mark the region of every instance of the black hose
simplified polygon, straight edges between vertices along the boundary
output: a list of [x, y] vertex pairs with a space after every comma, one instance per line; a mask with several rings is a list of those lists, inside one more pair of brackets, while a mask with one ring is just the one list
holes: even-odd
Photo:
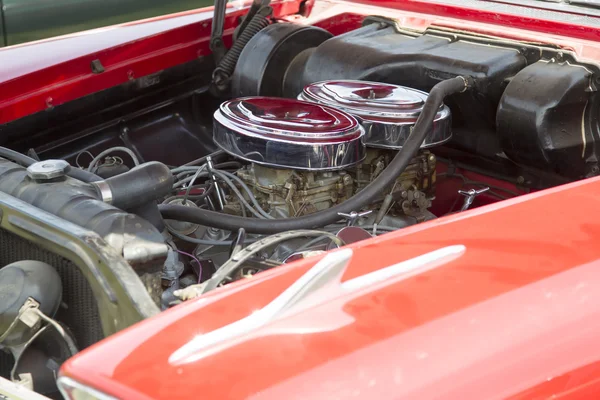
[[270, 24], [268, 16], [272, 14], [272, 8], [268, 6], [265, 6], [260, 8], [247, 25], [244, 30], [228, 52], [221, 60], [213, 73], [213, 82], [217, 88], [222, 89], [227, 85], [227, 82], [233, 73], [241, 53], [245, 46], [257, 33]]
[[[110, 189], [110, 194], [111, 198], [110, 203], [116, 207], [127, 210], [151, 202], [161, 199], [170, 194], [174, 181], [174, 177], [169, 168], [161, 162], [148, 162], [135, 167], [129, 171], [106, 179], [103, 183], [107, 185]], [[96, 185], [98, 191], [104, 200], [106, 201], [102, 183]]]
[[0, 147], [0, 156], [16, 163], [20, 164], [21, 166], [28, 167], [33, 164], [37, 162], [36, 160], [28, 156], [23, 154], [4, 147]]
[[338, 213], [348, 213], [361, 210], [384, 192], [401, 174], [419, 150], [427, 134], [431, 132], [434, 119], [446, 96], [464, 91], [472, 86], [472, 77], [457, 77], [440, 82], [433, 87], [427, 99], [411, 133], [402, 148], [384, 171], [364, 189], [346, 201], [329, 209], [301, 217], [271, 220], [265, 220], [239, 217], [200, 209], [174, 205], [159, 205], [163, 218], [195, 223], [232, 231], [243, 228], [249, 233], [270, 234], [293, 230], [310, 229], [320, 227], [337, 222], [340, 218]]
[[103, 180], [101, 177], [91, 172], [80, 169], [75, 167], [71, 167], [66, 174], [71, 177], [87, 183], [97, 182]]
[[[0, 156], [7, 159], [19, 164], [24, 167], [28, 167], [38, 161], [28, 156], [10, 149], [4, 147], [0, 147]], [[103, 180], [102, 178], [92, 173], [77, 168], [71, 167], [66, 173], [67, 175], [75, 179], [88, 183], [94, 182]]]

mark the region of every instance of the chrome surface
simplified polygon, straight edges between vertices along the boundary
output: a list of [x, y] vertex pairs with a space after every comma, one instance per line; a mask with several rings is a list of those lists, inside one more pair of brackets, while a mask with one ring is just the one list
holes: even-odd
[[[351, 297], [359, 295], [366, 295], [374, 291], [394, 284], [419, 274], [439, 267], [463, 255], [466, 250], [466, 246], [458, 244], [444, 247], [356, 277], [342, 282], [343, 277], [353, 257], [353, 249], [347, 248], [329, 253], [319, 261], [271, 302], [261, 309], [257, 310], [248, 316], [216, 329], [196, 336], [172, 353], [169, 358], [170, 365], [184, 365], [212, 355], [221, 350], [235, 346], [248, 339], [246, 335], [258, 331], [269, 324], [302, 312], [308, 309], [343, 296]], [[285, 332], [303, 333], [308, 334], [331, 328], [331, 322], [324, 319], [310, 326], [304, 325], [300, 327], [290, 326], [285, 327]], [[261, 334], [273, 334], [273, 330]], [[348, 319], [342, 319], [343, 323], [347, 323]], [[205, 298], [197, 301], [209, 300]]]
[[262, 97], [247, 97], [224, 102], [214, 114], [213, 138], [216, 144], [222, 149], [232, 155], [251, 162], [277, 168], [309, 170], [340, 170], [356, 164], [364, 159], [366, 151], [363, 141], [365, 132], [354, 117], [342, 111], [323, 105], [291, 99]]
[[212, 181], [216, 190], [216, 196], [219, 203], [219, 210], [223, 210], [224, 206], [224, 201], [218, 181], [215, 177], [213, 171], [212, 173], [213, 166], [212, 157], [208, 156], [206, 159], [206, 164]]
[[[347, 226], [338, 231], [336, 235], [347, 245], [352, 243], [356, 243], [360, 241], [368, 239], [374, 237], [369, 232], [362, 228], [357, 226]], [[330, 250], [336, 248], [330, 245], [328, 248]]]
[[[354, 116], [363, 127], [366, 133], [365, 144], [370, 147], [393, 149], [400, 149], [408, 137], [419, 115], [428, 96], [425, 92], [410, 88], [384, 83], [348, 80], [333, 80], [309, 84], [297, 98], [337, 108]], [[442, 105], [435, 118], [433, 130], [425, 139], [422, 148], [429, 148], [443, 143], [451, 139], [451, 114], [448, 106]]]
[[338, 213], [339, 216], [343, 218], [347, 221], [347, 227], [351, 227], [354, 226], [359, 219], [372, 213], [374, 211], [372, 210], [368, 210], [363, 212], [352, 211], [352, 212], [348, 214], [344, 213]]
[[106, 203], [111, 204], [113, 200], [112, 190], [111, 189], [109, 185], [106, 181], [99, 181], [95, 182], [92, 182], [92, 185], [95, 186], [97, 190], [101, 197], [101, 200]]
[[461, 211], [465, 211], [468, 210], [477, 196], [488, 191], [489, 191], [490, 187], [485, 187], [483, 188], [478, 190], [474, 189], [471, 189], [467, 191], [463, 190], [458, 190], [458, 194], [465, 196], [465, 199], [462, 206]]

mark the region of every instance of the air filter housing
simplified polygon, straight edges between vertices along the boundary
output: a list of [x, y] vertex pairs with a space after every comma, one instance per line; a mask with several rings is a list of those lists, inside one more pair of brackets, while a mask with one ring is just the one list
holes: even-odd
[[246, 97], [223, 102], [214, 115], [213, 137], [216, 144], [227, 153], [250, 162], [277, 168], [308, 170], [341, 170], [356, 164], [364, 159], [366, 150], [363, 142], [364, 130], [353, 116], [329, 106], [291, 99], [263, 97]]
[[[337, 108], [355, 117], [363, 127], [366, 133], [365, 143], [369, 147], [393, 149], [400, 149], [408, 137], [420, 114], [429, 94], [415, 89], [384, 83], [349, 80], [330, 80], [311, 84], [305, 87], [303, 91], [298, 97], [299, 99]], [[451, 138], [451, 114], [448, 106], [442, 105], [435, 118], [432, 132], [428, 134], [421, 147], [428, 148], [444, 143]]]

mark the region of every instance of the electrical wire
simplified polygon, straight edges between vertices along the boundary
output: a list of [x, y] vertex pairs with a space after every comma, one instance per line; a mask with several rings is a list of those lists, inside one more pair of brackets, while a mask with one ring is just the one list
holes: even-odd
[[214, 159], [226, 153], [222, 150], [218, 150], [214, 152], [207, 155], [194, 160], [183, 165], [182, 167], [189, 166], [195, 166], [200, 164], [205, 163], [208, 157], [212, 157]]
[[[335, 243], [332, 239], [330, 235], [323, 235], [311, 240], [299, 247], [284, 254], [284, 256], [279, 258], [280, 259], [282, 263], [283, 262], [288, 258], [294, 254], [300, 252], [307, 250], [308, 250], [312, 247], [317, 245], [320, 242], [324, 240], [328, 240], [331, 242]], [[339, 249], [339, 246], [336, 242], [336, 245]]]
[[[176, 179], [177, 181], [174, 183], [173, 188], [176, 189], [192, 181], [193, 176], [190, 176], [186, 178], [181, 179], [179, 174], [178, 176], [177, 174]], [[208, 171], [202, 171], [197, 177], [196, 179], [200, 177], [209, 177], [209, 175]], [[185, 176], [190, 175], [189, 173], [184, 175]]]
[[331, 233], [317, 230], [295, 230], [272, 235], [266, 237], [241, 250], [221, 266], [206, 283], [202, 290], [202, 293], [215, 289], [229, 277], [233, 275], [237, 270], [245, 262], [256, 254], [270, 247], [288, 240], [301, 237], [310, 237], [315, 236], [320, 237], [324, 235], [329, 237], [340, 246], [345, 245], [344, 241]]
[[402, 148], [379, 176], [372, 181], [363, 189], [345, 201], [326, 209], [298, 217], [270, 220], [247, 218], [177, 205], [158, 205], [163, 217], [170, 219], [201, 224], [232, 231], [242, 227], [249, 233], [264, 234], [272, 234], [290, 231], [309, 229], [325, 226], [339, 221], [339, 213], [349, 213], [360, 209], [376, 200], [397, 178], [407, 167], [419, 150], [425, 138], [434, 125], [435, 116], [446, 97], [455, 94], [464, 92], [474, 86], [474, 79], [469, 76], [460, 76], [444, 80], [438, 83], [432, 88], [419, 116], [410, 134]]
[[249, 204], [241, 193], [237, 188], [233, 182], [225, 175], [221, 171], [213, 170], [213, 173], [228, 186], [231, 187], [230, 188], [238, 198], [243, 205], [245, 207], [257, 218], [265, 219], [264, 215], [262, 215], [257, 211]]
[[133, 151], [126, 147], [122, 146], [116, 146], [103, 151], [92, 160], [88, 166], [87, 171], [91, 172], [98, 162], [102, 160], [104, 157], [109, 155], [114, 152], [120, 151], [128, 154], [136, 166], [140, 164], [139, 160]]
[[93, 154], [89, 151], [85, 150], [77, 154], [75, 161], [75, 164], [80, 168], [84, 168], [80, 165], [79, 160], [80, 156], [84, 154], [88, 154], [91, 158], [92, 161], [94, 158]]
[[[243, 205], [242, 211], [244, 211], [243, 207], [256, 217], [262, 219], [273, 219], [275, 218], [264, 211], [251, 191], [245, 183], [238, 177], [226, 171], [214, 169], [213, 168], [212, 173], [229, 187]], [[196, 171], [193, 177], [189, 178], [180, 179], [181, 174], [176, 177], [180, 180], [174, 184], [174, 188], [177, 188], [187, 183], [193, 183], [199, 177], [209, 177], [209, 171], [204, 172], [203, 167], [193, 167]], [[255, 205], [256, 209], [251, 205], [248, 202], [238, 189], [236, 185], [232, 182], [232, 179], [236, 181], [248, 195], [251, 202]], [[189, 171], [181, 173], [187, 175]]]
[[[233, 242], [233, 240], [222, 240], [224, 241], [205, 239], [198, 239], [183, 235], [169, 228], [169, 231], [172, 235], [181, 240], [196, 244], [211, 246], [230, 246]], [[248, 239], [247, 243], [251, 243], [261, 238], [257, 238], [255, 239]]]
[[[196, 202], [204, 199], [214, 191], [214, 186], [210, 185], [209, 184], [208, 188], [204, 185], [196, 185], [192, 186], [192, 190], [200, 188], [204, 189], [204, 192], [202, 194], [194, 195], [189, 195], [187, 198]], [[185, 195], [173, 195], [163, 200], [162, 204], [168, 204], [173, 201], [177, 199], [183, 199]]]
[[173, 249], [178, 253], [187, 256], [193, 259], [198, 265], [199, 270], [198, 275], [198, 283], [202, 282], [201, 281], [202, 273], [202, 266], [198, 258], [192, 254], [176, 249]]
[[[242, 203], [250, 212], [258, 218], [265, 219], [276, 219], [264, 210], [246, 183], [233, 173], [215, 168], [212, 169], [213, 174], [220, 178], [223, 182], [227, 184], [236, 195]], [[178, 187], [185, 183], [190, 182], [189, 178], [180, 179], [198, 169], [203, 167], [183, 167], [172, 170], [173, 173], [179, 173], [177, 176], [178, 182], [173, 186]], [[229, 181], [227, 183], [227, 178], [234, 181], [245, 191], [254, 207], [254, 208], [248, 204], [244, 196], [238, 191], [236, 186]], [[256, 215], [256, 212], [261, 215], [260, 216]], [[206, 177], [210, 174], [206, 173]], [[199, 176], [205, 176], [203, 174]]]
[[262, 208], [258, 202], [256, 198], [247, 185], [238, 177], [228, 172], [224, 171], [217, 170], [213, 170], [213, 173], [216, 175], [227, 184], [228, 184], [240, 199], [240, 201], [248, 207], [250, 211], [254, 210], [247, 202], [242, 194], [238, 191], [236, 185], [230, 180], [232, 179], [236, 181], [244, 190], [248, 195], [251, 201], [257, 209], [257, 213], [261, 215], [256, 217], [266, 219], [274, 219], [274, 217], [265, 212]]
[[[324, 230], [326, 230], [330, 232], [334, 232], [342, 229], [348, 225], [343, 225], [333, 224], [325, 227], [324, 226]], [[395, 231], [403, 228], [398, 227], [398, 228], [390, 226], [381, 225], [377, 225], [377, 229], [380, 230], [384, 231], [389, 232]], [[371, 224], [369, 225], [355, 225], [355, 227], [361, 228], [368, 231], [374, 229], [372, 228], [376, 225]]]
[[45, 315], [42, 311], [37, 308], [31, 310], [36, 313], [39, 317], [45, 321], [50, 325], [58, 332], [65, 342], [70, 351], [72, 355], [78, 353], [77, 347], [70, 335], [66, 333], [63, 327], [57, 322], [53, 319]]
[[22, 316], [24, 314], [28, 311], [35, 309], [35, 305], [31, 303], [26, 306], [22, 306], [14, 320], [11, 323], [0, 336], [0, 343], [1, 343], [11, 334], [13, 329], [16, 327]]
[[183, 198], [182, 205], [186, 205], [188, 196], [189, 196], [191, 189], [195, 181], [203, 170], [204, 169], [204, 165], [203, 167], [199, 168], [192, 178], [186, 190], [185, 194]]
[[244, 181], [234, 174], [226, 171], [218, 171], [229, 177], [239, 184], [242, 188], [248, 195], [251, 201], [259, 212], [267, 219], [274, 219], [276, 218], [264, 211], [254, 195], [251, 190]]

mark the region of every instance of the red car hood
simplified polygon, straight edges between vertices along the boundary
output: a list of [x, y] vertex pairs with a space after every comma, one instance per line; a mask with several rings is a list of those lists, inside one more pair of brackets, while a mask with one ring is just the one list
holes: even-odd
[[600, 284], [600, 221], [596, 215], [600, 207], [600, 179], [591, 179], [423, 224], [350, 246], [354, 253], [342, 282], [448, 246], [460, 250], [418, 273], [401, 275], [359, 290], [343, 293], [219, 344], [210, 351], [187, 351], [187, 358], [173, 357], [202, 335], [245, 317], [270, 302], [317, 262], [317, 258], [305, 260], [232, 285], [158, 315], [81, 353], [62, 367], [64, 374], [121, 398], [183, 399], [188, 398], [327, 399], [434, 398], [483, 398], [534, 398], [538, 395], [561, 394], [588, 398], [599, 390]]

